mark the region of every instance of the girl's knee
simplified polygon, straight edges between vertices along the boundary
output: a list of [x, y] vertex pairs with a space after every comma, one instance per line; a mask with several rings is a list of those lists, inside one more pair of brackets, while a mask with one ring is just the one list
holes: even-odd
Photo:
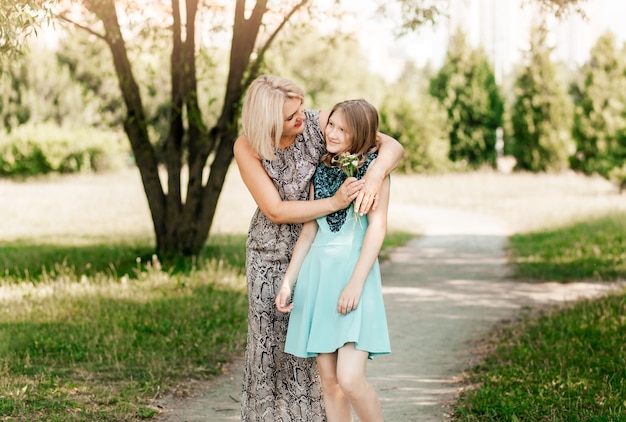
[[352, 373], [342, 373], [337, 377], [338, 384], [342, 390], [347, 396], [351, 397], [359, 395], [363, 390], [367, 388], [368, 384], [367, 380], [362, 374]]
[[339, 389], [339, 384], [336, 372], [334, 371], [326, 371], [320, 370], [319, 373], [323, 391], [334, 391], [335, 389]]
[[323, 388], [332, 388], [339, 385], [339, 382], [337, 377], [336, 374], [332, 373], [328, 373], [324, 374], [320, 373], [320, 378], [322, 385]]

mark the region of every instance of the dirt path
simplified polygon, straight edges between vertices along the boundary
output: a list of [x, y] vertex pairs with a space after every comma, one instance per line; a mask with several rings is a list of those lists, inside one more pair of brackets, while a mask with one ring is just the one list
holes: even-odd
[[[404, 230], [408, 227], [424, 235], [392, 253], [390, 261], [381, 265], [393, 354], [374, 359], [368, 366], [369, 377], [379, 394], [387, 422], [440, 422], [448, 419], [449, 407], [459, 393], [459, 376], [474, 363], [467, 344], [485, 333], [498, 321], [513, 317], [522, 307], [557, 303], [605, 293], [613, 286], [605, 284], [585, 283], [562, 285], [555, 283], [528, 284], [510, 281], [504, 250], [509, 232], [501, 223], [474, 214], [433, 207], [395, 206], [390, 208], [390, 225], [400, 221]], [[164, 422], [207, 421], [214, 422], [239, 420], [239, 402], [242, 376], [241, 359], [232, 364], [224, 375], [208, 384], [195, 386], [189, 398], [166, 397], [155, 404], [164, 411], [157, 420]]]

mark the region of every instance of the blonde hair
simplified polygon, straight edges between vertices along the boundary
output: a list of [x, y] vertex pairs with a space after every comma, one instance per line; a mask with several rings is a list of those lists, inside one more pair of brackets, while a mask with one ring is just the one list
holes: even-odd
[[261, 75], [252, 82], [244, 98], [241, 117], [243, 132], [248, 138], [252, 147], [260, 157], [271, 160], [275, 158], [274, 150], [279, 147], [284, 122], [283, 107], [286, 100], [294, 98], [304, 99], [304, 94], [301, 88], [291, 81], [274, 75]]
[[[362, 165], [367, 158], [367, 155], [377, 151], [378, 147], [377, 137], [379, 125], [379, 116], [376, 108], [364, 99], [342, 101], [334, 106], [329, 115], [329, 120], [338, 109], [343, 112], [346, 124], [345, 130], [351, 137], [351, 144], [348, 153], [356, 155], [359, 159], [358, 168]], [[322, 156], [321, 161], [328, 166], [332, 166], [332, 162], [336, 155], [328, 152]]]

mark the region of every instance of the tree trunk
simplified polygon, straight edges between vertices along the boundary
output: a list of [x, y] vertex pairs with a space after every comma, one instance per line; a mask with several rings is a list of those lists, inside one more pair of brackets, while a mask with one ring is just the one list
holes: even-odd
[[[180, 220], [176, 225], [176, 238], [172, 237], [168, 240], [175, 243], [172, 251], [184, 255], [197, 254], [203, 247], [208, 237], [215, 215], [217, 205], [233, 155], [233, 146], [238, 133], [239, 106], [245, 87], [243, 82], [261, 23], [263, 15], [266, 11], [266, 0], [258, 2], [249, 18], [244, 19], [244, 0], [238, 0], [236, 6], [229, 71], [223, 109], [216, 125], [206, 135], [193, 121], [197, 110], [195, 83], [195, 72], [189, 76], [195, 89], [190, 94], [188, 106], [189, 128], [196, 127], [189, 132], [189, 180], [187, 188], [187, 198]], [[203, 173], [210, 153], [214, 155], [206, 185], [202, 185]], [[184, 58], [187, 70], [195, 67], [192, 54]]]
[[[263, 55], [278, 32], [292, 15], [309, 0], [301, 0], [285, 18], [283, 22], [260, 49], [255, 62], [250, 60], [267, 6], [267, 0], [258, 0], [248, 18], [245, 17], [245, 0], [236, 0], [229, 71], [222, 112], [215, 125], [208, 131], [204, 125], [198, 104], [195, 56], [195, 18], [199, 0], [186, 0], [186, 25], [183, 38], [180, 0], [172, 0], [171, 105], [168, 134], [164, 144], [165, 167], [167, 171], [167, 194], [161, 183], [158, 172], [157, 154], [149, 139], [145, 114], [138, 86], [133, 75], [115, 8], [115, 0], [89, 0], [84, 4], [102, 21], [105, 31], [104, 38], [111, 50], [120, 87], [127, 111], [124, 127], [138, 166], [154, 225], [157, 252], [163, 256], [180, 255], [196, 255], [202, 250], [209, 235], [218, 202], [233, 155], [233, 145], [237, 136], [241, 100], [248, 85], [258, 74]], [[187, 157], [189, 176], [186, 198], [182, 197], [181, 183], [185, 157]], [[210, 157], [213, 157], [207, 182], [203, 185], [203, 173]]]
[[93, 0], [86, 2], [87, 8], [93, 12], [102, 21], [105, 31], [104, 38], [110, 48], [120, 88], [127, 112], [124, 122], [124, 129], [127, 135], [139, 170], [151, 213], [157, 241], [157, 249], [160, 249], [159, 239], [162, 239], [165, 231], [165, 197], [158, 174], [158, 163], [155, 151], [149, 140], [145, 113], [142, 103], [139, 89], [133, 74], [116, 12], [114, 0]]

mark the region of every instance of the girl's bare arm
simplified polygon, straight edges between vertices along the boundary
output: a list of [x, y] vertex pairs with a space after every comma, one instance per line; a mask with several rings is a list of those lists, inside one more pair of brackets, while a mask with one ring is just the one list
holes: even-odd
[[[292, 294], [293, 288], [295, 284], [303, 262], [310, 249], [310, 247], [314, 240], [318, 229], [317, 221], [315, 220], [304, 223], [302, 230], [295, 245], [293, 253], [288, 267], [286, 271], [279, 291], [275, 301], [277, 309], [281, 312], [290, 312], [293, 306], [290, 302]], [[311, 198], [313, 198], [313, 190], [311, 187]]]

